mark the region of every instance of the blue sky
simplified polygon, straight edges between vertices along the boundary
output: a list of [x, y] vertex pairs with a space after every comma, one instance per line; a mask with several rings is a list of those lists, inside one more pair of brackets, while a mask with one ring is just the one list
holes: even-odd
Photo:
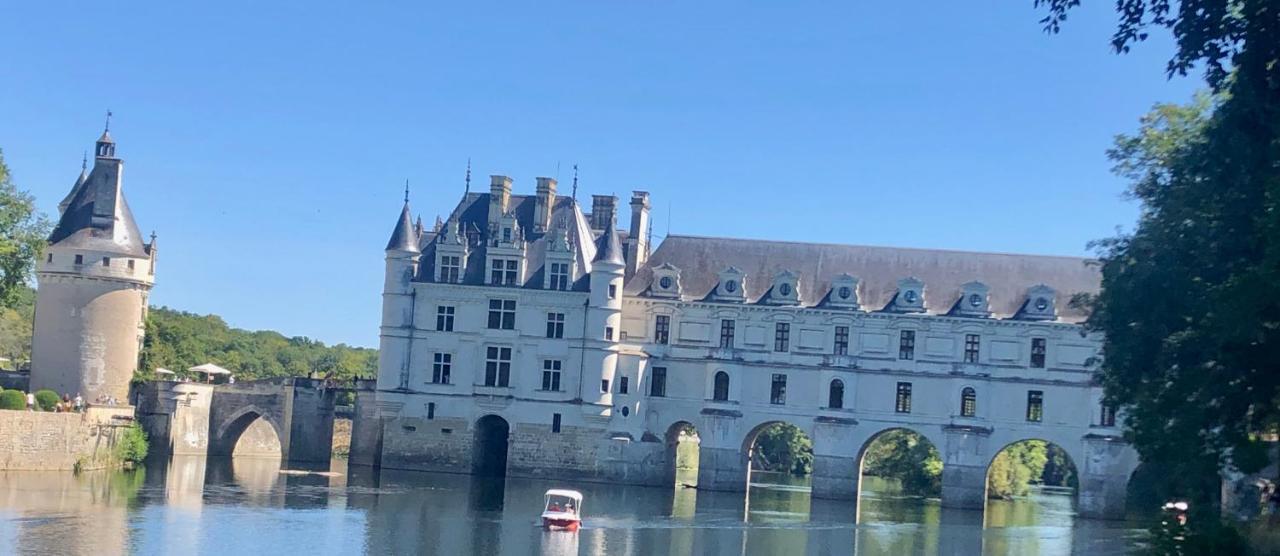
[[1197, 78], [1166, 79], [1163, 69], [1173, 45], [1163, 33], [1123, 57], [1108, 50], [1115, 19], [1111, 2], [1086, 2], [1057, 37], [1042, 33], [1031, 0], [955, 2], [463, 2], [441, 3], [216, 2], [10, 3], [0, 33], [0, 145], [17, 181], [52, 215], [79, 171], [81, 152], [92, 147], [108, 107], [125, 170], [126, 193], [142, 228], [159, 232], [161, 251], [153, 303], [222, 316], [235, 326], [368, 346], [377, 344], [383, 247], [398, 214], [404, 179], [412, 181], [413, 208], [429, 222], [457, 201], [468, 156], [482, 189], [494, 173], [514, 176], [516, 192], [532, 193], [536, 176], [558, 176], [566, 193], [573, 163], [581, 166], [581, 195], [649, 190], [654, 201], [655, 238], [672, 233], [1085, 256], [1087, 242], [1133, 224], [1137, 207], [1122, 197], [1125, 183], [1110, 175], [1104, 149], [1156, 102], [1183, 102], [1200, 86]]

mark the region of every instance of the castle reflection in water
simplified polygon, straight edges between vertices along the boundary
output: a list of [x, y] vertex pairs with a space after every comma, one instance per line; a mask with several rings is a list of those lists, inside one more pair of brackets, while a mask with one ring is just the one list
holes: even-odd
[[776, 485], [735, 493], [594, 484], [574, 485], [584, 492], [586, 521], [580, 533], [546, 532], [535, 525], [545, 489], [562, 484], [531, 480], [495, 480], [469, 476], [367, 469], [335, 462], [333, 475], [282, 473], [278, 460], [267, 458], [186, 458], [156, 459], [134, 472], [43, 473], [13, 472], [0, 474], [0, 554], [252, 554], [270, 550], [302, 554], [791, 554], [1023, 554], [1122, 554], [1142, 534], [1124, 523], [1076, 520], [1067, 497], [994, 504], [985, 512], [945, 509], [933, 501], [864, 492], [861, 511], [848, 501], [810, 500], [804, 485]]

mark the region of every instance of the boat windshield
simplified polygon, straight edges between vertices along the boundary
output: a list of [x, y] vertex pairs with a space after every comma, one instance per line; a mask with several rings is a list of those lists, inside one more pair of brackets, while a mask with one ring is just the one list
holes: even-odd
[[571, 497], [555, 495], [548, 495], [546, 501], [546, 511], [575, 513], [578, 511], [577, 502]]

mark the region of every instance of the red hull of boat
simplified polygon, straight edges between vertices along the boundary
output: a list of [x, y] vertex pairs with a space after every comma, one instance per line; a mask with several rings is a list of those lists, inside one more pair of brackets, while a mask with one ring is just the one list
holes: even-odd
[[577, 520], [554, 519], [544, 518], [543, 521], [543, 526], [548, 529], [562, 529], [570, 531], [577, 531], [581, 522]]

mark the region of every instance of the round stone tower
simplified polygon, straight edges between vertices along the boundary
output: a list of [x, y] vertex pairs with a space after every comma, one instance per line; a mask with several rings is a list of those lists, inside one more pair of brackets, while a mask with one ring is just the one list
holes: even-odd
[[61, 217], [37, 266], [38, 287], [33, 338], [31, 390], [48, 389], [73, 396], [80, 394], [90, 403], [111, 398], [126, 404], [130, 380], [138, 364], [150, 289], [154, 280], [156, 249], [154, 233], [149, 243], [144, 243], [122, 192], [123, 161], [116, 157], [115, 144], [107, 130], [96, 143], [93, 170], [84, 172], [60, 207]]

